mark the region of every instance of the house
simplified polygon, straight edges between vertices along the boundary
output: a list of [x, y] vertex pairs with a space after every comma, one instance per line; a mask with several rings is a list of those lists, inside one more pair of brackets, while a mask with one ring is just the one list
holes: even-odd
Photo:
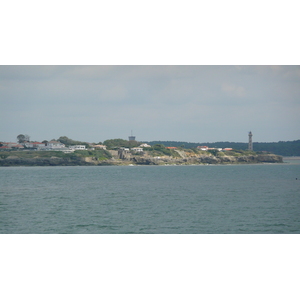
[[34, 148], [35, 148], [39, 149], [44, 147], [47, 145], [44, 143], [38, 142], [34, 142], [32, 143], [33, 147]]
[[65, 145], [63, 143], [56, 141], [52, 141], [54, 140], [47, 142], [46, 146], [43, 148], [46, 150], [56, 150], [61, 151], [66, 149]]
[[207, 151], [209, 149], [208, 146], [197, 146], [197, 149], [204, 151]]
[[145, 148], [150, 147], [152, 146], [145, 143], [142, 144], [138, 147], [140, 147]]
[[69, 146], [69, 149], [72, 150], [76, 151], [77, 150], [86, 150], [86, 146], [84, 145], [72, 145], [74, 146]]
[[24, 149], [24, 146], [20, 144], [18, 144], [13, 146], [12, 147], [12, 148], [17, 149]]
[[37, 142], [24, 142], [23, 145], [27, 148], [32, 148], [41, 149], [39, 148], [44, 147], [47, 146], [43, 143]]
[[144, 151], [143, 148], [139, 147], [135, 147], [137, 148], [132, 148], [130, 149], [134, 152], [143, 152]]
[[22, 149], [25, 147], [22, 145], [17, 143], [9, 142], [2, 142], [2, 147], [0, 147], [2, 149]]
[[14, 148], [12, 147], [19, 145], [17, 143], [9, 142], [2, 142], [3, 146], [7, 146], [9, 148]]
[[222, 150], [226, 151], [230, 151], [234, 149], [232, 148], [225, 148]]

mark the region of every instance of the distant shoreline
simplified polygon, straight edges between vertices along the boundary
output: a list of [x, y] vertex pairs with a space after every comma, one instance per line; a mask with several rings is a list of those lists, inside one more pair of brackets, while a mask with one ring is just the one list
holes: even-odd
[[150, 157], [136, 156], [129, 159], [108, 159], [100, 160], [94, 157], [50, 157], [44, 158], [40, 157], [28, 158], [24, 158], [13, 156], [8, 156], [10, 157], [0, 159], [0, 166], [4, 167], [17, 166], [118, 166], [127, 165], [125, 166], [134, 165], [217, 165], [240, 164], [249, 164], [272, 163], [283, 163], [283, 158], [284, 157], [272, 154], [257, 154], [259, 155], [237, 156], [220, 156], [222, 157], [204, 155], [182, 158], [166, 157]]

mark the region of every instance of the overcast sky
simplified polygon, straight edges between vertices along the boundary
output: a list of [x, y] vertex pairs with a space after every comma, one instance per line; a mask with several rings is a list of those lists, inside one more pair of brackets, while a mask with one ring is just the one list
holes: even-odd
[[18, 134], [27, 134], [35, 141], [48, 140], [65, 136], [77, 140], [91, 142], [102, 142], [107, 139], [120, 138], [127, 139], [132, 130], [138, 141], [162, 140], [196, 142], [213, 142], [220, 141], [247, 142], [248, 132], [252, 130], [254, 142], [286, 141], [300, 139], [300, 66], [294, 66], [0, 66], [0, 98], [1, 104], [0, 141], [15, 141]]

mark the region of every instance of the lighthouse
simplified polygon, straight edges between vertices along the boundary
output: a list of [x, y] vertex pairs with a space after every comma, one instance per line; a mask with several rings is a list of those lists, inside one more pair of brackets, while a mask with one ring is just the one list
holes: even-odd
[[248, 149], [249, 151], [253, 151], [252, 135], [252, 134], [251, 130], [248, 135], [249, 137], [248, 145]]

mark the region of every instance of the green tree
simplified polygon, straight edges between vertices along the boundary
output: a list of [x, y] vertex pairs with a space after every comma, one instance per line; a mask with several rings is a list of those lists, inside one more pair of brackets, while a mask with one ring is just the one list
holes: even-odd
[[89, 145], [87, 142], [83, 142], [74, 140], [71, 139], [66, 136], [62, 136], [57, 140], [60, 142], [66, 145], [66, 146], [79, 145], [85, 145], [88, 149]]
[[117, 138], [119, 139], [112, 139], [106, 140], [102, 143], [110, 149], [116, 148], [123, 147], [129, 148], [138, 146], [139, 142], [135, 141], [128, 141], [123, 139]]
[[25, 141], [29, 141], [30, 139], [29, 135], [19, 134], [17, 137], [18, 142], [20, 143], [24, 143]]

